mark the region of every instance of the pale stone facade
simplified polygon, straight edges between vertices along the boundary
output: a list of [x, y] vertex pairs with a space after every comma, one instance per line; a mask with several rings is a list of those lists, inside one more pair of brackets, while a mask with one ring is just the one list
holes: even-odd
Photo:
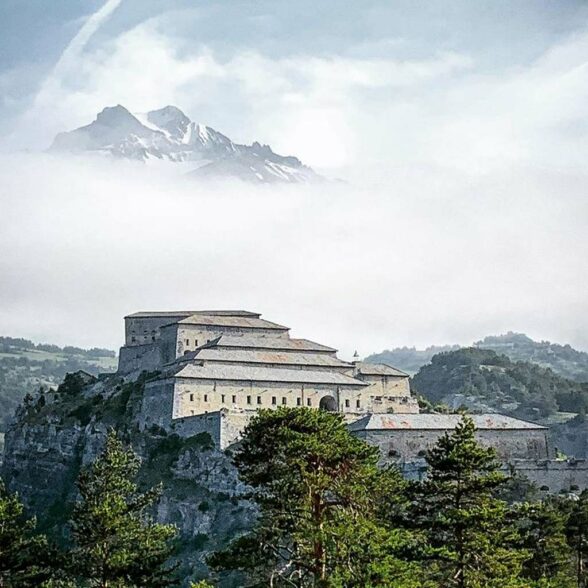
[[[141, 371], [160, 371], [162, 376], [150, 383], [144, 425], [169, 423], [218, 412], [224, 415], [224, 422], [245, 422], [261, 408], [293, 407], [301, 406], [340, 412], [351, 422], [368, 413], [418, 413], [418, 403], [410, 394], [408, 375], [390, 366], [344, 361], [337, 357], [336, 349], [311, 341], [291, 338], [287, 327], [265, 320], [257, 313], [245, 311], [166, 311], [162, 312], [141, 312], [125, 317], [125, 345], [120, 351], [119, 372], [130, 376]], [[229, 427], [233, 432], [239, 427]], [[166, 409], [158, 410], [158, 404]]]

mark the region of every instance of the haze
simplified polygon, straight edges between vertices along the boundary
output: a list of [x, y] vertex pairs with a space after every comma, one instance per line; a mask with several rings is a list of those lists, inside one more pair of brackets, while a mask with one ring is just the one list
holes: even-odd
[[[581, 2], [459, 3], [368, 2], [342, 8], [341, 3], [231, 2], [209, 3], [112, 0], [102, 2], [27, 3], [4, 3], [0, 11], [0, 334], [64, 344], [117, 347], [122, 343], [122, 315], [137, 310], [175, 308], [247, 308], [293, 328], [293, 333], [341, 348], [344, 357], [395, 346], [469, 342], [489, 334], [512, 330], [588, 349], [588, 306], [586, 302], [588, 90], [588, 10]], [[240, 142], [268, 142], [278, 153], [295, 155], [329, 177], [345, 180], [318, 186], [256, 187], [236, 182], [195, 184], [172, 169], [43, 153], [57, 132], [89, 123], [103, 107], [119, 103], [138, 113], [171, 104]]]

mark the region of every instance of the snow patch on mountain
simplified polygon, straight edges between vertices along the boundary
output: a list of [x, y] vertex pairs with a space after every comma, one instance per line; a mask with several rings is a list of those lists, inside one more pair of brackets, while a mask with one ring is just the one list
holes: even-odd
[[255, 142], [251, 145], [236, 144], [226, 136], [212, 128], [192, 121], [178, 108], [172, 105], [145, 113], [133, 114], [121, 105], [103, 109], [92, 123], [69, 132], [59, 133], [50, 147], [51, 151], [78, 153], [96, 153], [124, 159], [146, 162], [156, 160], [177, 163], [192, 163], [191, 176], [201, 178], [236, 178], [257, 183], [306, 183], [320, 181], [321, 177], [295, 157], [277, 155], [269, 146]]

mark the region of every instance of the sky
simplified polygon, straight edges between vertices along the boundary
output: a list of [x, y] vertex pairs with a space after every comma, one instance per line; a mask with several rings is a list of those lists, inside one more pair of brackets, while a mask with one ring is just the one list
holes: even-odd
[[[247, 308], [293, 328], [293, 333], [335, 346], [348, 358], [357, 349], [361, 355], [397, 346], [471, 342], [485, 336], [513, 330], [588, 350], [587, 274], [588, 3], [572, 1], [394, 1], [334, 2], [139, 0], [3, 0], [0, 11], [0, 333], [62, 344], [117, 347], [122, 343], [122, 316], [136, 310], [179, 308]], [[237, 141], [269, 143], [277, 153], [293, 155], [335, 181], [319, 187], [254, 187], [234, 182], [198, 185], [169, 169], [45, 154], [56, 133], [90, 123], [101, 109], [119, 103], [138, 113], [170, 104]]]

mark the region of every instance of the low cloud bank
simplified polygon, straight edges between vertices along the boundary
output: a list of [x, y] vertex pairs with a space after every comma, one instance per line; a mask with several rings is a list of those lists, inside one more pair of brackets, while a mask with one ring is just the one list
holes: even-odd
[[3, 198], [0, 219], [0, 333], [65, 344], [116, 347], [122, 342], [122, 315], [140, 309], [228, 307], [258, 310], [268, 318], [292, 326], [294, 335], [309, 337], [338, 347], [346, 357], [356, 349], [363, 355], [389, 346], [454, 342], [466, 343], [487, 334], [511, 329], [588, 349], [588, 311], [585, 295], [585, 262], [588, 252], [586, 174], [518, 168], [489, 176], [415, 166], [391, 171], [376, 186], [343, 185], [256, 187], [236, 182], [196, 183], [172, 172], [128, 163], [25, 154], [0, 156], [0, 192]]

